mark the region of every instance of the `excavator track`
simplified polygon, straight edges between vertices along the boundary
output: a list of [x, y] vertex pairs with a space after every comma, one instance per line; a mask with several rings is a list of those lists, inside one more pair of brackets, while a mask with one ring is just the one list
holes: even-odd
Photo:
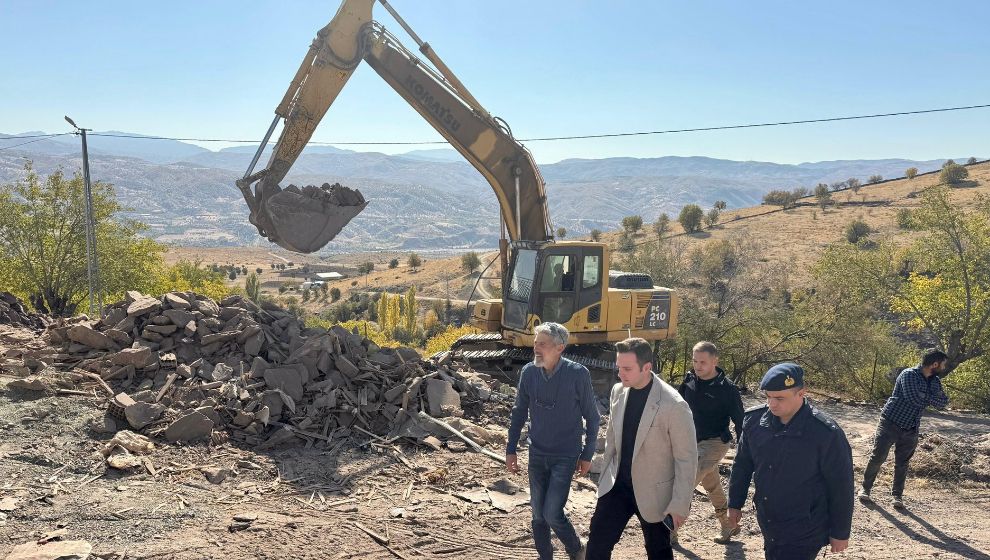
[[[462, 359], [475, 369], [508, 377], [513, 384], [518, 383], [518, 371], [527, 363], [533, 361], [533, 349], [528, 347], [514, 347], [505, 343], [500, 333], [481, 333], [462, 336], [451, 347], [454, 357]], [[586, 366], [591, 374], [596, 393], [605, 394], [616, 381], [617, 366], [614, 359], [589, 356], [573, 352], [564, 352], [563, 357]]]

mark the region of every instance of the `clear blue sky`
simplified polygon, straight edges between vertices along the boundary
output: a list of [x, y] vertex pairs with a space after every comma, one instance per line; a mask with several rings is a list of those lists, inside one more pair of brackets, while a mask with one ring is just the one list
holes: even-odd
[[[507, 120], [518, 137], [635, 131], [800, 119], [990, 103], [990, 1], [931, 1], [674, 1], [391, 0], [396, 9], [440, 55], [491, 112]], [[260, 138], [313, 36], [336, 12], [337, 1], [177, 1], [167, 2], [0, 0], [0, 32], [6, 51], [0, 59], [0, 132], [68, 131], [61, 115], [68, 114], [85, 127], [181, 137]], [[619, 139], [529, 143], [541, 163], [576, 157], [693, 155], [790, 163], [836, 159], [989, 157], [990, 108], [971, 111], [830, 124]], [[313, 137], [320, 141], [407, 141], [440, 139], [368, 66], [362, 66]], [[384, 9], [377, 5], [375, 17], [412, 45]], [[411, 147], [380, 147], [377, 151], [402, 152]]]

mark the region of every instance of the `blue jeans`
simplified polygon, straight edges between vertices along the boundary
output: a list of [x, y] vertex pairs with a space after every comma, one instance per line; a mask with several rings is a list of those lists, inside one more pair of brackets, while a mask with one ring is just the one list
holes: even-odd
[[568, 457], [546, 456], [530, 454], [528, 470], [531, 497], [533, 538], [540, 560], [548, 560], [553, 558], [553, 550], [551, 542], [551, 528], [562, 542], [567, 553], [572, 556], [580, 550], [581, 543], [576, 531], [564, 512], [564, 507], [568, 499], [571, 481], [577, 464], [577, 457]]

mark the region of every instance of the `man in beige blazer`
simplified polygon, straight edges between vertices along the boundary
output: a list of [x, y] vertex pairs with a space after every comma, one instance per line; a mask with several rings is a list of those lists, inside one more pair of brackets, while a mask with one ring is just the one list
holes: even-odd
[[697, 468], [698, 456], [694, 424], [690, 407], [676, 390], [652, 372], [653, 353], [650, 344], [641, 338], [630, 338], [616, 345], [620, 381], [611, 390], [610, 417], [606, 433], [605, 468], [599, 481], [597, 505], [592, 518], [586, 560], [608, 560], [626, 525], [633, 515], [638, 516], [644, 535], [648, 560], [673, 559], [669, 529], [664, 523], [665, 517], [677, 529], [689, 515]]

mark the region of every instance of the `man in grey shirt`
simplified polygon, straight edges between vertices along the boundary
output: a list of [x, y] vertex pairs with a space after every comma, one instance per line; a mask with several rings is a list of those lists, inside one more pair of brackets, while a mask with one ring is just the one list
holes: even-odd
[[534, 360], [522, 368], [515, 404], [511, 416], [506, 452], [507, 470], [518, 474], [517, 445], [523, 427], [528, 417], [531, 423], [529, 434], [530, 445], [528, 470], [531, 498], [533, 534], [536, 548], [541, 560], [550, 560], [553, 556], [550, 531], [554, 530], [570, 558], [580, 558], [584, 552], [584, 545], [563, 510], [569, 495], [571, 479], [575, 473], [581, 476], [588, 474], [596, 444], [600, 418], [596, 405], [589, 371], [584, 366], [562, 357], [569, 335], [567, 329], [557, 323], [547, 322], [535, 327]]

